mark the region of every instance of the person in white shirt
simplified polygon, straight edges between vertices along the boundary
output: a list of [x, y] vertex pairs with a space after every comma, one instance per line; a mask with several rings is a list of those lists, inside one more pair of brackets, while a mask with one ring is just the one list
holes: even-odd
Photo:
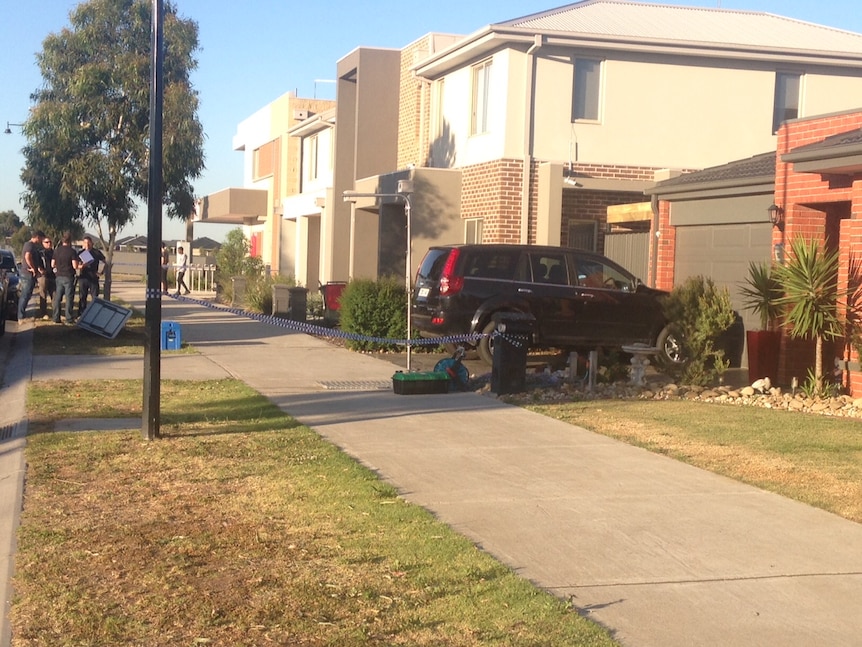
[[176, 273], [177, 289], [175, 296], [179, 296], [181, 293], [186, 295], [191, 292], [185, 283], [184, 278], [188, 264], [188, 257], [184, 252], [184, 248], [180, 246], [177, 250]]

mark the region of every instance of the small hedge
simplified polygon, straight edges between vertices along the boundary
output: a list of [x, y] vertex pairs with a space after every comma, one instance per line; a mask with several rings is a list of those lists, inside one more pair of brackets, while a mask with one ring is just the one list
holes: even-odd
[[[360, 279], [349, 282], [340, 298], [340, 327], [343, 331], [370, 337], [394, 339], [406, 339], [406, 325], [407, 307], [405, 286], [396, 279], [382, 279], [378, 281]], [[369, 341], [347, 340], [347, 348], [364, 351], [403, 350], [400, 346]]]

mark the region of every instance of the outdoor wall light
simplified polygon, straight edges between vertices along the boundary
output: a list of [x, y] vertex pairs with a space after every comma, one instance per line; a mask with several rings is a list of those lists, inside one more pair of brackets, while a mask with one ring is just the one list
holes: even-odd
[[767, 209], [769, 216], [770, 221], [774, 227], [782, 228], [783, 224], [783, 220], [784, 212], [782, 208], [777, 205], [773, 203]]

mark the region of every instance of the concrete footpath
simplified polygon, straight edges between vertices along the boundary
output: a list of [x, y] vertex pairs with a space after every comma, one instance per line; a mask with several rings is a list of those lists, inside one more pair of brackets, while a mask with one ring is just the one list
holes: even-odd
[[[183, 341], [193, 344], [201, 355], [163, 355], [162, 378], [209, 379], [230, 375], [243, 381], [375, 471], [408, 500], [422, 506], [532, 582], [571, 602], [586, 615], [610, 629], [621, 643], [635, 647], [715, 646], [854, 646], [862, 643], [862, 526], [827, 513], [477, 394], [398, 396], [391, 391], [392, 363], [335, 347], [326, 341], [184, 300], [165, 299], [162, 319], [180, 322]], [[142, 358], [34, 358], [30, 365], [34, 381], [63, 377], [94, 365], [101, 376], [141, 377]], [[20, 497], [20, 488], [8, 485], [21, 477], [20, 438], [27, 422], [15, 421], [11, 440], [4, 440], [0, 459], [0, 499], [3, 503], [0, 541], [14, 549], [11, 497]], [[115, 294], [143, 308], [144, 286], [119, 285]], [[7, 393], [22, 394], [27, 379], [4, 380], [0, 408], [6, 418]], [[25, 346], [12, 323], [1, 345]]]

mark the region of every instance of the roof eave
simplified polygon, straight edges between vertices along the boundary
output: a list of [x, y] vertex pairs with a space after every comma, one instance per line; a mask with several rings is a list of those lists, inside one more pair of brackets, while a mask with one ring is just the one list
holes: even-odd
[[438, 78], [452, 69], [463, 65], [465, 61], [477, 59], [497, 49], [521, 45], [527, 47], [535, 43], [537, 35], [542, 37], [543, 46], [613, 50], [666, 55], [717, 58], [723, 58], [843, 67], [859, 67], [862, 63], [862, 54], [855, 53], [784, 48], [756, 47], [726, 43], [711, 43], [695, 41], [672, 41], [644, 38], [620, 37], [598, 34], [502, 27], [492, 25], [471, 35], [436, 54], [425, 59], [413, 68], [417, 76], [431, 79]]
[[689, 183], [664, 186], [660, 183], [644, 191], [646, 195], [655, 196], [659, 199], [688, 199], [762, 193], [774, 192], [775, 178], [774, 174], [766, 175]]

